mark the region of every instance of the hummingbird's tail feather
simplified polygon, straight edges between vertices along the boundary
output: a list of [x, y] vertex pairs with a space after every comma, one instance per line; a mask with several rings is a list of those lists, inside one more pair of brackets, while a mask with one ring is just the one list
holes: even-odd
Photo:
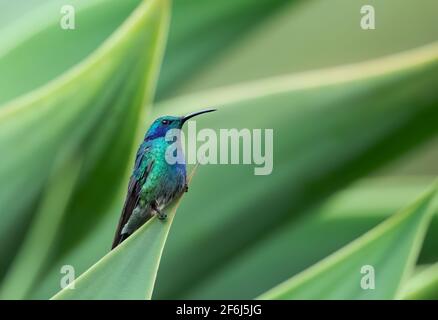
[[128, 187], [128, 192], [120, 218], [118, 224], [113, 241], [112, 245], [111, 250], [121, 243], [128, 235], [122, 240], [121, 239], [123, 236], [122, 232], [125, 225], [128, 221], [134, 210], [139, 202], [139, 198], [138, 194], [141, 187], [138, 181], [133, 177], [131, 177]]

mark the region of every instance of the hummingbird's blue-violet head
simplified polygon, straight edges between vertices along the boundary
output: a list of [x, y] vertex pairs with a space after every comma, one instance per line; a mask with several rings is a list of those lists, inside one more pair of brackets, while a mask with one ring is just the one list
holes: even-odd
[[216, 111], [216, 109], [206, 109], [208, 110], [197, 111], [181, 117], [173, 116], [163, 116], [156, 119], [151, 125], [145, 136], [145, 140], [150, 140], [161, 137], [165, 137], [168, 130], [175, 129], [181, 129], [184, 123], [191, 118], [201, 114], [209, 112]]

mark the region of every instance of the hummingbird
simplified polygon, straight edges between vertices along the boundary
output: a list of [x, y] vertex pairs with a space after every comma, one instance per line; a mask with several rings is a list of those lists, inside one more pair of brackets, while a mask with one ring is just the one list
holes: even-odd
[[178, 144], [176, 149], [183, 157], [181, 142], [178, 138], [176, 142], [166, 139], [167, 132], [172, 129], [177, 129], [181, 130], [185, 122], [190, 119], [201, 114], [216, 111], [216, 109], [208, 109], [191, 113], [181, 117], [175, 116], [163, 116], [156, 119], [147, 131], [141, 144], [137, 152], [133, 172], [129, 181], [127, 194], [112, 246], [112, 250], [132, 234], [155, 214], [160, 220], [164, 220], [167, 216], [164, 212], [165, 207], [177, 196], [183, 192], [187, 192], [188, 188], [186, 180], [186, 165], [184, 161], [178, 161], [171, 165], [166, 159], [166, 151], [170, 144], [174, 143]]

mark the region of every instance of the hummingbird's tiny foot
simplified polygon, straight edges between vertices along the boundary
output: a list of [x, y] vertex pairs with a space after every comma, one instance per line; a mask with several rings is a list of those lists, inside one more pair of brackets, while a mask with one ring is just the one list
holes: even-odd
[[158, 219], [163, 220], [165, 220], [167, 218], [167, 214], [162, 212], [159, 208], [158, 210], [158, 206], [156, 202], [155, 201], [152, 205], [152, 208], [155, 213], [156, 214], [157, 214]]
[[188, 192], [188, 185], [186, 184], [185, 183], [184, 192]]
[[167, 218], [167, 214], [163, 212], [157, 208], [154, 209], [154, 210], [157, 214], [158, 219], [161, 220], [165, 220]]

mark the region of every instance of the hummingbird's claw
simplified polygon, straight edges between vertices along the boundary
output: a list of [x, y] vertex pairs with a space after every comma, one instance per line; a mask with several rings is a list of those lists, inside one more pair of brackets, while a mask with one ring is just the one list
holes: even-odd
[[161, 220], [165, 220], [167, 218], [167, 214], [163, 213], [159, 213], [158, 215], [158, 219]]
[[167, 218], [167, 214], [163, 212], [159, 209], [158, 210], [158, 206], [156, 202], [155, 201], [152, 205], [152, 209], [157, 213], [157, 216], [159, 220], [165, 220]]
[[188, 185], [186, 184], [185, 183], [184, 192], [188, 192]]

